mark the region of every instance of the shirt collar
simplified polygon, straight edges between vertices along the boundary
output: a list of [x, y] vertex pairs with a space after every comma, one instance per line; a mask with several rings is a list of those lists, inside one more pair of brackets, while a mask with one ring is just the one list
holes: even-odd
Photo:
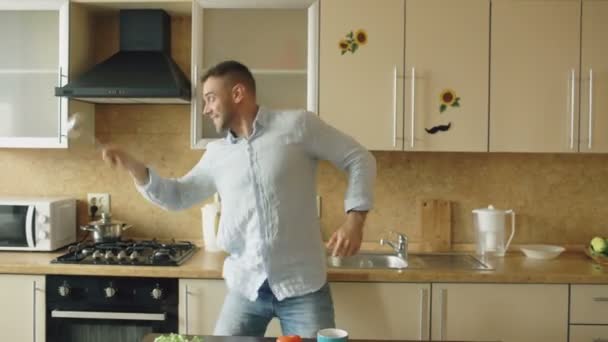
[[[266, 108], [262, 106], [258, 106], [258, 111], [254, 120], [253, 124], [253, 128], [252, 137], [257, 133], [259, 129], [267, 124], [268, 116], [268, 112]], [[234, 144], [243, 138], [238, 137], [229, 129], [226, 134], [226, 141], [230, 143], [230, 144]]]

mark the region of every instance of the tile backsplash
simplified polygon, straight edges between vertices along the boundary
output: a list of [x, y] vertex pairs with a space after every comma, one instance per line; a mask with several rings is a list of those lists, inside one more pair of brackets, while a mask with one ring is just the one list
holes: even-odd
[[[549, 154], [438, 153], [374, 152], [378, 165], [378, 178], [376, 184], [376, 207], [370, 214], [365, 233], [365, 240], [377, 240], [387, 228], [406, 232], [417, 223], [416, 198], [439, 198], [453, 201], [452, 214], [453, 243], [470, 243], [475, 240], [471, 223], [471, 210], [492, 204], [498, 208], [513, 208], [517, 214], [517, 225], [514, 243], [584, 243], [594, 235], [608, 235], [608, 229], [608, 156], [583, 154], [563, 155]], [[89, 144], [75, 143], [66, 150], [0, 149], [0, 195], [53, 195], [72, 196], [79, 199], [79, 222], [87, 222], [85, 201], [87, 192], [109, 192], [112, 197], [113, 217], [133, 224], [131, 236], [201, 239], [200, 205], [181, 212], [167, 212], [145, 201], [135, 189], [129, 175], [106, 166], [101, 160], [99, 151]], [[165, 177], [180, 177], [198, 161], [203, 152], [189, 149], [189, 107], [176, 105], [98, 105], [95, 120], [97, 137], [103, 142], [118, 145], [137, 155]], [[343, 196], [346, 186], [346, 176], [328, 163], [322, 162], [319, 168], [318, 190], [322, 198], [322, 228], [326, 238], [343, 222]]]

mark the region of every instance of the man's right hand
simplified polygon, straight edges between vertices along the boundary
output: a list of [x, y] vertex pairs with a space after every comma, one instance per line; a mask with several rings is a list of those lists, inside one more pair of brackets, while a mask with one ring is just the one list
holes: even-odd
[[107, 146], [102, 149], [102, 159], [108, 164], [113, 167], [118, 167], [123, 169], [130, 173], [135, 180], [137, 184], [142, 185], [147, 184], [149, 176], [147, 167], [142, 163], [126, 152], [116, 147]]

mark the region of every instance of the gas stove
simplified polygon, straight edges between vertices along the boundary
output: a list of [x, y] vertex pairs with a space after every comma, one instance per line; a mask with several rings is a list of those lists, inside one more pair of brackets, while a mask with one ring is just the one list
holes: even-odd
[[154, 240], [130, 240], [111, 242], [95, 243], [92, 241], [85, 241], [69, 246], [66, 253], [52, 260], [51, 263], [68, 264], [124, 265], [161, 266], [177, 266], [181, 264], [191, 257], [197, 249], [195, 245], [187, 241], [178, 241], [172, 240], [168, 242], [163, 242]]

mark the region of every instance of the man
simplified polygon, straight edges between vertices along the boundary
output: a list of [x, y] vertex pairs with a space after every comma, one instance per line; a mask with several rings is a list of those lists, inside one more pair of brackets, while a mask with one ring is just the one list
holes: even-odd
[[218, 132], [226, 132], [226, 138], [210, 143], [198, 164], [186, 175], [178, 179], [162, 179], [154, 171], [123, 151], [115, 148], [104, 148], [103, 158], [112, 165], [118, 165], [130, 173], [143, 196], [161, 207], [172, 210], [186, 209], [218, 192], [222, 201], [222, 213], [217, 244], [230, 255], [224, 262], [223, 274], [229, 290], [214, 331], [215, 335], [238, 335], [263, 336], [270, 320], [274, 317], [279, 318], [284, 335], [296, 334], [305, 337], [314, 337], [319, 329], [335, 326], [333, 305], [326, 277], [325, 253], [316, 208], [316, 167], [319, 159], [328, 160], [349, 174], [349, 182], [345, 200], [346, 218], [344, 223], [331, 237], [327, 244], [334, 255], [347, 256], [355, 254], [360, 248], [363, 227], [367, 212], [372, 206], [372, 189], [376, 171], [374, 157], [351, 138], [324, 123], [315, 114], [303, 111], [279, 112], [257, 106], [255, 80], [246, 66], [234, 61], [227, 61], [214, 66], [203, 77], [204, 115], [211, 118]]

